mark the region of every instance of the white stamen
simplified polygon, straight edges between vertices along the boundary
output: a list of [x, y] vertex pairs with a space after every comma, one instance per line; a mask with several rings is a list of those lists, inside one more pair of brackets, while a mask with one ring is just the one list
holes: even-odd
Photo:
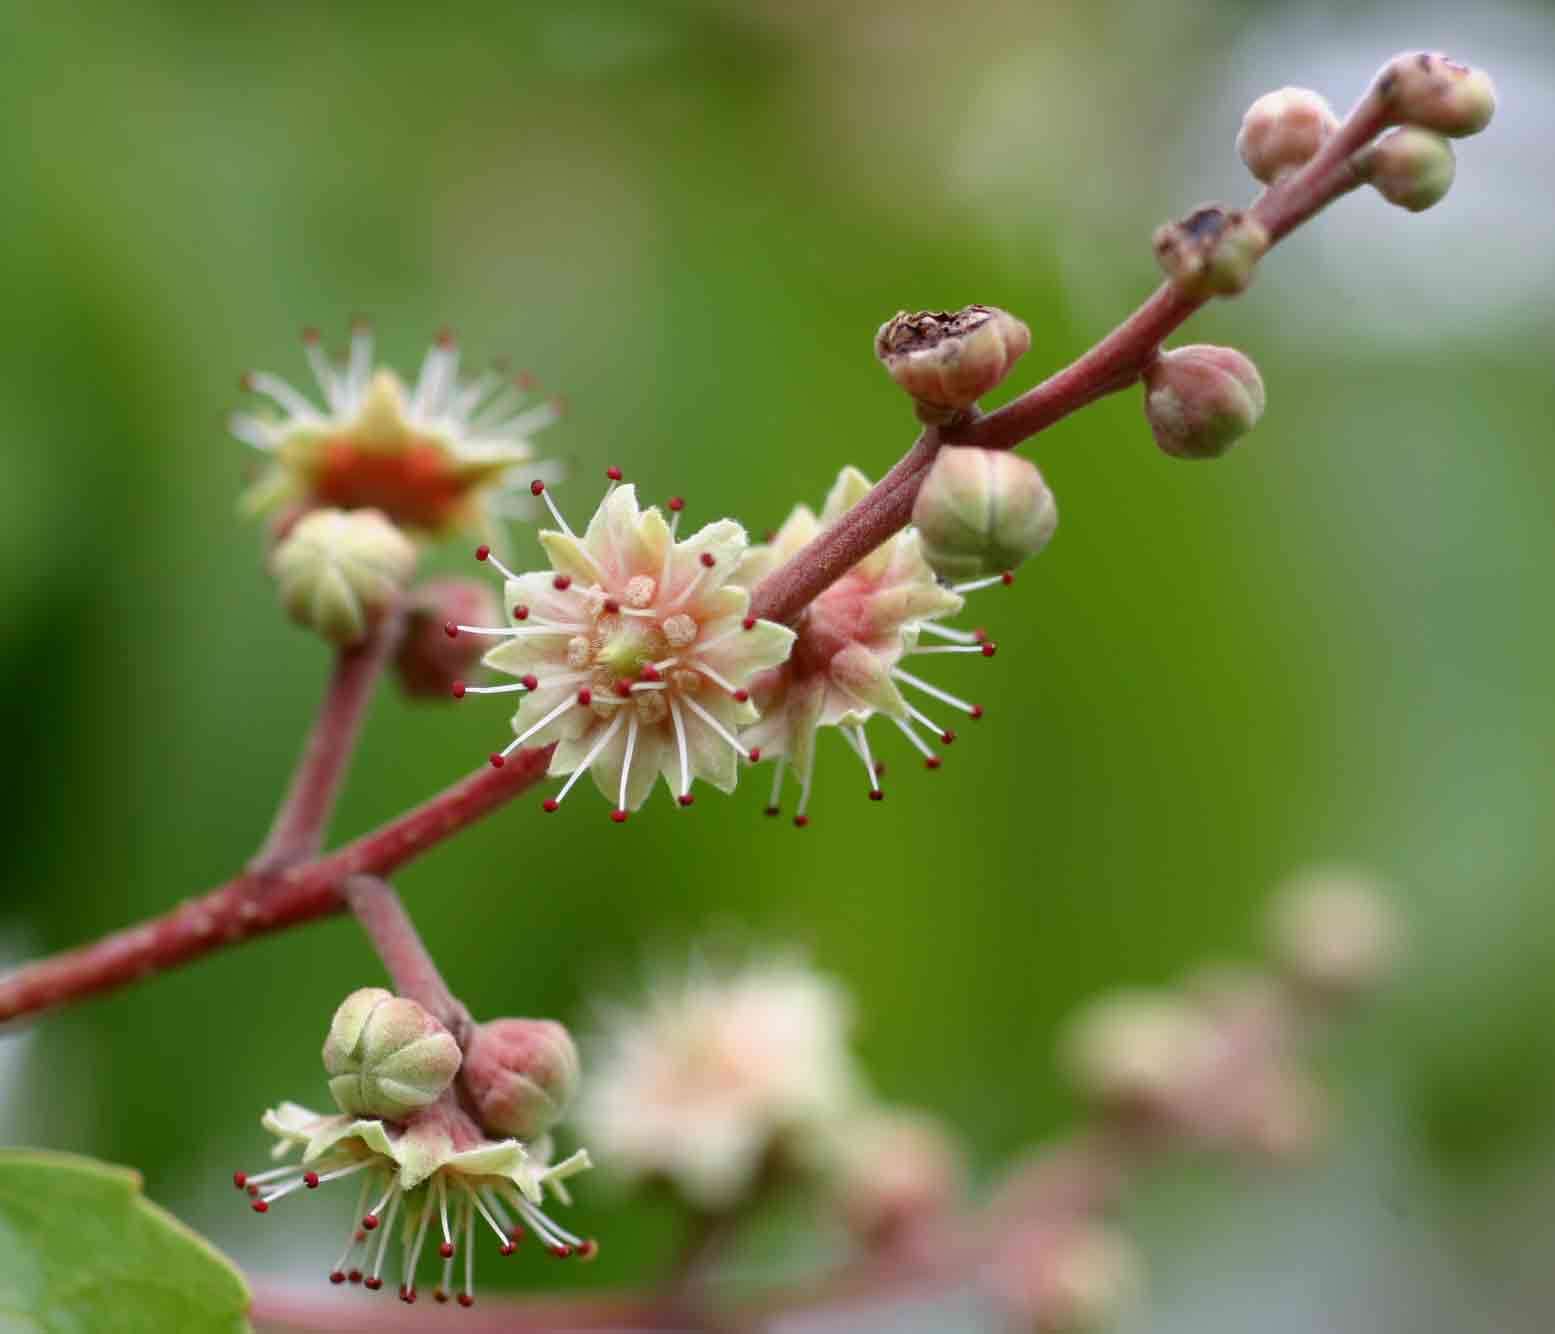
[[927, 759], [935, 759], [936, 755], [930, 746], [904, 721], [892, 718], [892, 722], [898, 727], [916, 749]]
[[[371, 1187], [371, 1178], [364, 1179], [352, 1220], [346, 1247], [334, 1267], [334, 1271], [344, 1271], [347, 1263], [359, 1244], [357, 1237], [363, 1210], [365, 1206], [368, 1193]], [[369, 1165], [374, 1160], [368, 1160]]]
[[560, 420], [562, 414], [554, 403], [548, 402], [530, 409], [504, 423], [504, 431], [521, 436], [540, 431]]
[[957, 628], [941, 625], [935, 622], [918, 622], [918, 629], [922, 632], [933, 634], [958, 643], [971, 644], [979, 642], [977, 635], [972, 632]]
[[299, 1175], [294, 1179], [284, 1183], [269, 1191], [264, 1192], [257, 1198], [264, 1203], [269, 1204], [281, 1199], [305, 1186], [305, 1178]]
[[907, 656], [933, 654], [951, 654], [984, 653], [984, 647], [980, 643], [966, 646], [955, 645], [916, 647], [908, 651]]
[[440, 338], [427, 351], [413, 394], [408, 414], [413, 418], [427, 419], [437, 416], [441, 409], [443, 398], [456, 373], [459, 353], [456, 344], [445, 344]]
[[447, 408], [447, 416], [468, 423], [471, 413], [484, 397], [494, 389], [498, 382], [494, 372], [488, 370], [471, 380], [452, 397]]
[[341, 405], [341, 387], [336, 371], [324, 350], [320, 339], [316, 335], [304, 339], [305, 353], [311, 369], [331, 411], [338, 411]]
[[370, 328], [363, 325], [353, 326], [350, 342], [347, 367], [348, 391], [353, 400], [361, 395], [368, 385], [371, 369], [373, 345], [373, 336]]
[[779, 756], [776, 762], [774, 777], [768, 806], [774, 809], [779, 808], [782, 787], [786, 772], [787, 756]]
[[500, 1225], [504, 1234], [504, 1241], [509, 1242], [513, 1241], [512, 1233], [516, 1230], [512, 1219], [503, 1206], [494, 1189], [489, 1186], [483, 1186], [481, 1190], [481, 1195]]
[[684, 796], [689, 793], [691, 784], [686, 733], [675, 696], [671, 694], [668, 698], [673, 726], [676, 738], [681, 772], [681, 786], [679, 795]]
[[438, 1193], [438, 1208], [443, 1242], [452, 1245], [452, 1236], [450, 1232], [448, 1215], [446, 1178], [439, 1173], [437, 1177]]
[[415, 1273], [418, 1266], [433, 1211], [429, 1190], [423, 1203], [419, 1222], [415, 1234], [414, 1241], [407, 1249], [405, 1257], [402, 1262], [404, 1285], [408, 1288], [414, 1288]]
[[576, 695], [564, 700], [543, 717], [540, 721], [534, 724], [521, 734], [500, 753], [505, 758], [531, 737], [553, 721], [564, 712], [577, 705]]
[[975, 706], [948, 692], [902, 669], [897, 668], [892, 670], [892, 674], [895, 678], [948, 705], [970, 715], [975, 712]]
[[574, 635], [588, 632], [590, 627], [583, 625], [560, 623], [553, 623], [536, 625], [527, 623], [521, 626], [486, 627], [458, 624], [454, 628], [462, 633], [503, 637], [539, 637], [547, 635]]
[[248, 377], [247, 383], [250, 389], [271, 399], [294, 416], [309, 422], [321, 420], [321, 416], [316, 407], [294, 388], [278, 377], [267, 372], [252, 372]]
[[469, 423], [473, 433], [499, 433], [502, 424], [511, 419], [516, 411], [524, 402], [527, 396], [516, 389], [512, 383], [508, 381], [491, 399]]
[[375, 1280], [380, 1278], [390, 1236], [403, 1196], [396, 1181], [391, 1190], [392, 1197], [387, 1215], [380, 1225], [381, 1238], [372, 1270], [372, 1276]]
[[635, 710], [629, 716], [627, 737], [619, 787], [618, 810], [627, 810], [627, 794], [631, 767], [638, 730], [638, 722]]
[[665, 604], [665, 610], [671, 610], [684, 604], [693, 594], [709, 571], [709, 567], [702, 565], [699, 561], [696, 575], [673, 600]]
[[491, 1228], [498, 1238], [500, 1244], [506, 1244], [509, 1238], [474, 1189], [465, 1186], [471, 1205]]
[[576, 535], [570, 527], [552, 498], [548, 487], [541, 492], [541, 497], [554, 520], [563, 532], [569, 537], [576, 539]]
[[619, 615], [648, 619], [656, 619], [659, 613], [650, 608], [621, 607]]
[[569, 776], [555, 799], [558, 805], [564, 800], [568, 793], [581, 776], [588, 771], [603, 749], [607, 746], [627, 715], [622, 711], [617, 711], [615, 717], [587, 753], [584, 759]]
[[866, 735], [862, 726], [844, 729], [844, 735], [850, 739], [857, 754], [865, 766], [871, 791], [879, 791], [880, 789]]
[[513, 684], [477, 687], [465, 686], [464, 693], [471, 694], [527, 693], [529, 688], [520, 682]]
[[516, 581], [518, 576], [493, 553], [489, 549], [485, 560], [502, 575], [506, 581]]
[[681, 660], [676, 656], [672, 656], [652, 664], [656, 671], [663, 672], [676, 665]]
[[991, 576], [958, 584], [951, 585], [951, 591], [958, 594], [964, 594], [977, 591], [1003, 583], [1006, 579], [1003, 572]]
[[694, 658], [687, 660], [687, 666], [703, 674], [727, 693], [733, 696], [739, 689], [716, 671], [699, 660]]
[[943, 739], [946, 735], [946, 729], [940, 726], [910, 703], [904, 700], [903, 703], [911, 717], [932, 732]]
[[391, 1178], [390, 1184], [384, 1195], [373, 1209], [369, 1210], [369, 1216], [381, 1218], [384, 1207], [391, 1200], [398, 1188], [396, 1180]]
[[631, 684], [629, 688], [632, 693], [661, 691], [668, 688], [668, 682], [638, 681]]
[[[345, 1167], [319, 1175], [317, 1184], [321, 1185], [349, 1176], [374, 1165], [375, 1159], [365, 1159]], [[368, 1189], [369, 1182], [364, 1182], [364, 1190]]]
[[285, 1166], [273, 1169], [257, 1174], [249, 1174], [245, 1176], [245, 1185], [260, 1185], [266, 1182], [298, 1172], [300, 1168], [296, 1163], [290, 1163]]
[[749, 757], [749, 748], [743, 745], [708, 711], [688, 696], [683, 696], [681, 701], [704, 721], [742, 757]]
[[817, 766], [815, 762], [815, 758], [812, 754], [809, 772], [804, 777], [798, 806], [796, 810], [796, 819], [806, 816], [813, 780]]
[[464, 1216], [465, 1278], [465, 1295], [473, 1300], [474, 1226], [474, 1214], [467, 1197], [465, 1204]]
[[539, 1238], [550, 1246], [564, 1245], [575, 1249], [584, 1246], [584, 1241], [559, 1225], [510, 1185], [505, 1185], [504, 1190], [509, 1201]]
[[242, 442], [262, 452], [270, 452], [277, 446], [278, 439], [273, 427], [262, 419], [251, 414], [235, 413], [228, 418], [228, 432]]

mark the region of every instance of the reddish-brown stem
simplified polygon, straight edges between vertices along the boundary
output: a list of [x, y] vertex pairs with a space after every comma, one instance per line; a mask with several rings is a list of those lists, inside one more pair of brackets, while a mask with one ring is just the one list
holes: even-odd
[[468, 1010], [451, 992], [393, 887], [377, 875], [361, 874], [348, 877], [341, 886], [341, 894], [371, 942], [392, 981], [397, 994], [416, 1001], [449, 1029], [464, 1046], [473, 1022]]
[[384, 667], [403, 633], [403, 617], [397, 613], [386, 616], [363, 643], [339, 650], [322, 705], [265, 843], [248, 868], [257, 875], [265, 876], [318, 855], [344, 774], [351, 760], [367, 704]]
[[0, 1023], [104, 992], [254, 937], [343, 910], [342, 886], [348, 877], [361, 874], [387, 875], [526, 790], [544, 776], [551, 752], [549, 747], [519, 750], [500, 769], [483, 768], [435, 797], [333, 853], [268, 876], [263, 897], [253, 893], [259, 878], [249, 872], [163, 915], [82, 947], [25, 965], [0, 978]]

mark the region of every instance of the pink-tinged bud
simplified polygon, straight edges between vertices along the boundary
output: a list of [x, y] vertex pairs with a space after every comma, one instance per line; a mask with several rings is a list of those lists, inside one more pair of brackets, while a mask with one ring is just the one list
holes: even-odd
[[1280, 177], [1306, 164], [1340, 123], [1326, 99], [1309, 89], [1287, 87], [1259, 97], [1246, 112], [1236, 143], [1238, 152], [1254, 178], [1271, 184]]
[[443, 1025], [415, 1001], [398, 997], [380, 988], [364, 988], [350, 994], [336, 1011], [322, 1053], [331, 1093], [342, 1112], [352, 1116], [398, 1120], [436, 1101], [447, 1090], [461, 1066], [460, 1046]]
[[1493, 82], [1484, 71], [1458, 63], [1439, 53], [1411, 52], [1394, 57], [1379, 73], [1374, 86], [1394, 122], [1412, 125], [1454, 138], [1480, 133], [1493, 117], [1496, 100]]
[[1427, 210], [1447, 195], [1455, 178], [1455, 154], [1449, 141], [1439, 133], [1406, 125], [1388, 133], [1357, 158], [1357, 168], [1369, 183], [1389, 202], [1414, 212]]
[[416, 565], [416, 546], [392, 523], [376, 510], [316, 510], [301, 518], [271, 552], [270, 563], [284, 607], [294, 620], [339, 644], [348, 645], [363, 639], [384, 611], [398, 600]]
[[1204, 1013], [1168, 992], [1122, 991], [1095, 1000], [1073, 1018], [1060, 1045], [1060, 1061], [1074, 1089], [1109, 1114], [1153, 1120], [1168, 1119], [1174, 1115], [1215, 1053], [1215, 1028]]
[[462, 1075], [463, 1085], [473, 1100], [481, 1122], [489, 1133], [513, 1136], [528, 1141], [544, 1135], [566, 1112], [579, 1085], [581, 1069], [577, 1048], [563, 1024], [547, 1020], [505, 1018], [479, 1025], [469, 1042]]
[[1009, 451], [947, 446], [940, 449], [915, 501], [912, 520], [920, 532], [924, 555], [937, 575], [953, 580], [1012, 570], [1028, 557], [1041, 551], [1055, 532], [1058, 518], [1055, 500], [1034, 464]]
[[1195, 301], [1241, 293], [1251, 283], [1258, 263], [1270, 245], [1267, 230], [1246, 212], [1207, 204], [1179, 221], [1165, 223], [1154, 233], [1153, 246], [1160, 267], [1181, 294]]
[[962, 1197], [963, 1165], [959, 1149], [936, 1119], [919, 1113], [884, 1109], [847, 1125], [839, 1135], [846, 1147], [841, 1160], [841, 1209], [852, 1233], [866, 1245], [884, 1246], [920, 1225], [952, 1212]]
[[1376, 989], [1391, 974], [1403, 949], [1403, 930], [1395, 909], [1377, 882], [1363, 875], [1340, 870], [1316, 870], [1297, 877], [1279, 892], [1270, 910], [1269, 927], [1272, 949], [1287, 976], [1308, 995], [1326, 1001], [1346, 1001]]
[[1158, 446], [1171, 457], [1196, 460], [1219, 457], [1258, 423], [1267, 402], [1263, 382], [1253, 362], [1234, 349], [1205, 345], [1191, 345], [1162, 353], [1144, 374], [1145, 414]]
[[999, 384], [1030, 344], [1030, 331], [1023, 322], [999, 308], [974, 304], [956, 312], [901, 312], [881, 327], [875, 338], [876, 354], [896, 382], [914, 399], [919, 418], [929, 424], [943, 424], [963, 414], [976, 400]]
[[1133, 1244], [1117, 1229], [1083, 1220], [1026, 1225], [1003, 1240], [985, 1277], [994, 1297], [1010, 1318], [1012, 1328], [1039, 1334], [1097, 1334], [1111, 1328], [1139, 1301], [1143, 1290], [1143, 1265]]
[[1242, 1136], [1247, 1148], [1279, 1165], [1298, 1165], [1310, 1160], [1324, 1142], [1334, 1117], [1329, 1096], [1314, 1080], [1299, 1071], [1278, 1073], [1261, 1091], [1257, 1100], [1249, 1110]]
[[396, 662], [401, 687], [408, 696], [447, 699], [457, 683], [476, 667], [489, 644], [477, 635], [447, 633], [448, 625], [499, 625], [504, 621], [500, 602], [485, 584], [465, 579], [453, 578], [429, 581], [412, 591], [405, 633]]

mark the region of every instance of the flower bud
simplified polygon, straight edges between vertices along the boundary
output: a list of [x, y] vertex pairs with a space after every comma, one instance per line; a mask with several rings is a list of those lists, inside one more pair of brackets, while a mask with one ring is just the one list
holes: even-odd
[[1154, 233], [1153, 246], [1163, 272], [1183, 296], [1196, 300], [1239, 294], [1251, 283], [1256, 267], [1270, 243], [1266, 229], [1250, 215], [1240, 210], [1228, 211], [1217, 205], [1206, 205], [1179, 221], [1165, 223]]
[[1144, 373], [1145, 414], [1157, 444], [1168, 456], [1185, 459], [1217, 458], [1259, 421], [1267, 399], [1257, 366], [1234, 349], [1205, 345], [1191, 345], [1163, 352]]
[[415, 1001], [397, 997], [380, 988], [365, 988], [351, 993], [336, 1011], [322, 1053], [332, 1096], [346, 1115], [397, 1120], [436, 1101], [451, 1084], [461, 1065], [461, 1053], [457, 1042], [444, 1026]]
[[924, 1114], [881, 1109], [845, 1126], [839, 1137], [846, 1146], [841, 1161], [841, 1206], [851, 1232], [866, 1244], [884, 1245], [916, 1226], [954, 1210], [961, 1194], [963, 1166], [958, 1148], [936, 1120]]
[[449, 635], [447, 625], [495, 625], [503, 622], [500, 602], [486, 585], [469, 579], [452, 578], [428, 581], [413, 590], [405, 632], [396, 661], [401, 687], [408, 696], [447, 698], [468, 672], [477, 666], [487, 646], [479, 637], [467, 634]]
[[1377, 883], [1368, 877], [1348, 871], [1320, 870], [1301, 875], [1281, 889], [1271, 908], [1269, 922], [1272, 949], [1287, 975], [1307, 992], [1321, 999], [1346, 1000], [1374, 989], [1389, 976], [1402, 950], [1403, 932], [1397, 914]]
[[1254, 177], [1265, 183], [1272, 183], [1281, 176], [1304, 165], [1315, 156], [1322, 144], [1338, 127], [1339, 121], [1326, 99], [1311, 90], [1287, 86], [1256, 99], [1246, 113], [1236, 143], [1238, 152]]
[[875, 352], [894, 380], [914, 399], [920, 420], [940, 425], [956, 418], [984, 394], [999, 384], [1030, 344], [1030, 331], [1023, 322], [999, 308], [973, 304], [957, 312], [901, 312], [881, 327], [875, 338]]
[[1448, 139], [1432, 131], [1406, 125], [1385, 135], [1357, 159], [1357, 168], [1377, 191], [1391, 203], [1416, 212], [1429, 208], [1446, 196], [1455, 178], [1455, 154]]
[[1172, 1115], [1214, 1052], [1214, 1028], [1203, 1013], [1169, 993], [1122, 991], [1094, 1001], [1073, 1019], [1060, 1045], [1060, 1060], [1075, 1090], [1109, 1112], [1155, 1118]]
[[1143, 1288], [1143, 1266], [1136, 1249], [1128, 1238], [1109, 1226], [1079, 1220], [1044, 1225], [1029, 1224], [1011, 1236], [999, 1249], [986, 1278], [1016, 1328], [1038, 1334], [1086, 1334], [1111, 1329], [1139, 1299]]
[[1459, 63], [1439, 53], [1413, 52], [1397, 56], [1380, 70], [1375, 87], [1395, 123], [1412, 125], [1454, 138], [1477, 134], [1489, 124], [1495, 109], [1495, 89], [1487, 73]]
[[578, 1052], [565, 1026], [550, 1020], [505, 1018], [479, 1025], [469, 1043], [461, 1080], [472, 1099], [486, 1131], [530, 1141], [546, 1133], [566, 1112], [578, 1087], [581, 1073]]
[[941, 448], [916, 498], [912, 518], [921, 535], [923, 552], [934, 572], [944, 578], [959, 579], [1007, 571], [1043, 549], [1052, 536], [1058, 520], [1055, 500], [1034, 464], [1010, 451], [948, 446]]
[[416, 564], [416, 546], [378, 511], [317, 510], [300, 519], [274, 549], [269, 560], [285, 609], [295, 621], [344, 646], [362, 640], [380, 614], [398, 599]]

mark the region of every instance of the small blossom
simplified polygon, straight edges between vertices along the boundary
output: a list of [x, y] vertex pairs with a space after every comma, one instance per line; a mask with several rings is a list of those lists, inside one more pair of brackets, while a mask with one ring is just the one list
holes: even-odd
[[1032, 1334], [1098, 1334], [1114, 1326], [1123, 1314], [1138, 1303], [1143, 1291], [1143, 1266], [1136, 1248], [1124, 1234], [1106, 1225], [1083, 1219], [1022, 1226], [1001, 1241], [983, 1279], [1011, 1320], [1011, 1331], [1028, 1331]]
[[[865, 767], [871, 798], [879, 800], [882, 791], [864, 725], [876, 713], [891, 720], [934, 769], [941, 759], [916, 729], [920, 728], [947, 745], [956, 735], [902, 694], [903, 685], [974, 719], [982, 717], [982, 708], [937, 687], [901, 667], [905, 656], [944, 653], [992, 656], [996, 646], [982, 634], [939, 624], [942, 618], [962, 610], [965, 593], [1012, 582], [1009, 572], [950, 586], [941, 584], [924, 558], [919, 534], [907, 529], [877, 548], [819, 595], [799, 618], [797, 642], [785, 663], [754, 678], [750, 693], [762, 716], [741, 738], [777, 765], [767, 813], [777, 814], [786, 770], [792, 767], [802, 787], [794, 823], [804, 826], [813, 782], [816, 735], [822, 727], [837, 727]], [[838, 519], [869, 492], [870, 482], [851, 466], [840, 473], [818, 518], [807, 506], [798, 505], [769, 543], [751, 549], [742, 563], [737, 580], [750, 588]]]
[[236, 413], [229, 424], [233, 435], [270, 457], [271, 464], [244, 500], [248, 509], [258, 513], [288, 505], [379, 509], [398, 525], [436, 536], [466, 527], [489, 532], [512, 498], [507, 486], [514, 466], [533, 460], [532, 435], [557, 419], [560, 411], [553, 402], [532, 403], [528, 382], [489, 372], [472, 380], [460, 380], [458, 347], [451, 335], [443, 334], [427, 354], [414, 387], [407, 387], [393, 370], [374, 367], [372, 332], [360, 324], [353, 331], [346, 364], [332, 363], [314, 330], [304, 334], [305, 348], [324, 400], [321, 408], [279, 377], [259, 371], [244, 377], [244, 387], [271, 401], [269, 411]]
[[1357, 171], [1389, 202], [1413, 212], [1424, 211], [1442, 200], [1453, 185], [1456, 168], [1455, 154], [1448, 139], [1435, 132], [1406, 125], [1385, 135], [1356, 159]]
[[1267, 231], [1252, 215], [1239, 210], [1228, 211], [1217, 205], [1206, 205], [1179, 221], [1162, 224], [1153, 237], [1154, 252], [1164, 273], [1183, 296], [1193, 300], [1205, 300], [1214, 296], [1233, 296], [1245, 290], [1253, 279], [1257, 264], [1271, 243]]
[[917, 1227], [949, 1214], [961, 1200], [965, 1180], [961, 1150], [938, 1121], [927, 1114], [896, 1109], [873, 1109], [839, 1127], [840, 1205], [851, 1232], [868, 1246], [887, 1246]]
[[1329, 1000], [1348, 1000], [1377, 988], [1394, 969], [1402, 952], [1403, 930], [1397, 913], [1379, 882], [1363, 874], [1339, 869], [1317, 869], [1303, 873], [1286, 884], [1277, 895], [1270, 910], [1269, 930], [1273, 951], [1289, 977], [1312, 996]]
[[977, 399], [998, 385], [1030, 345], [1030, 331], [1021, 320], [995, 307], [973, 305], [956, 312], [900, 312], [877, 331], [875, 353], [895, 381], [914, 399], [919, 417], [927, 423], [944, 424], [965, 413]]
[[772, 957], [737, 970], [706, 971], [652, 988], [643, 1008], [611, 1012], [591, 1054], [591, 1075], [580, 1100], [579, 1122], [603, 1163], [626, 1180], [665, 1179], [698, 1207], [720, 1211], [741, 1202], [764, 1170], [780, 1165], [804, 1171], [828, 1160], [835, 1128], [859, 1102], [859, 1081], [846, 1046], [851, 1010], [839, 987], [796, 961]]
[[692, 780], [702, 778], [725, 792], [734, 789], [740, 760], [756, 758], [736, 733], [758, 717], [747, 686], [755, 674], [783, 662], [795, 640], [793, 630], [748, 616], [749, 592], [732, 579], [746, 548], [745, 530], [731, 519], [713, 522], [683, 541], [657, 508], [640, 509], [633, 485], [613, 485], [580, 539], [552, 507], [561, 530], [539, 533], [553, 570], [517, 575], [480, 550], [506, 577], [504, 593], [509, 624], [503, 627], [453, 626], [452, 633], [491, 634], [507, 640], [485, 656], [486, 665], [519, 679], [516, 685], [468, 688], [467, 693], [516, 692], [524, 696], [512, 723], [516, 738], [492, 759], [499, 766], [518, 746], [555, 744], [549, 772], [571, 777], [545, 808], [553, 811], [583, 772], [590, 772], [618, 822], [643, 803], [661, 773], [682, 806], [692, 804]]
[[968, 578], [1011, 570], [1046, 546], [1056, 530], [1058, 515], [1055, 499], [1034, 464], [1011, 451], [942, 446], [914, 501], [913, 518], [927, 561], [937, 575], [947, 578]]
[[343, 1113], [354, 1116], [398, 1118], [435, 1102], [451, 1084], [461, 1067], [461, 1048], [447, 1029], [417, 1002], [375, 987], [352, 992], [336, 1011], [323, 1047], [322, 1057], [333, 1097]]
[[1164, 453], [1178, 459], [1201, 460], [1219, 457], [1258, 423], [1266, 405], [1266, 392], [1260, 374], [1250, 359], [1234, 349], [1209, 345], [1190, 345], [1162, 352], [1144, 372], [1145, 415], [1157, 444]]
[[1479, 133], [1488, 125], [1495, 111], [1496, 93], [1492, 82], [1486, 72], [1457, 62], [1440, 53], [1411, 52], [1394, 57], [1379, 73], [1374, 87], [1396, 123], [1412, 125], [1454, 138]]
[[1338, 127], [1339, 121], [1326, 99], [1316, 92], [1304, 88], [1286, 87], [1259, 97], [1246, 112], [1236, 143], [1239, 153], [1254, 178], [1269, 184], [1309, 161]]
[[488, 1131], [531, 1139], [544, 1134], [565, 1114], [577, 1090], [581, 1073], [578, 1053], [568, 1030], [556, 1021], [510, 1018], [489, 1021], [477, 1027], [469, 1041], [461, 1079], [482, 1124]]
[[399, 599], [415, 568], [417, 553], [414, 544], [382, 514], [371, 509], [352, 512], [328, 509], [314, 511], [301, 518], [271, 552], [269, 563], [284, 607], [293, 620], [338, 644], [347, 645], [361, 641], [383, 613]]
[[1193, 1092], [1217, 1052], [1216, 1028], [1208, 1016], [1197, 1007], [1169, 992], [1119, 991], [1092, 1001], [1070, 1020], [1060, 1050], [1061, 1063], [1075, 1089], [1109, 1114], [1168, 1121], [1179, 1116], [1184, 1102]]

